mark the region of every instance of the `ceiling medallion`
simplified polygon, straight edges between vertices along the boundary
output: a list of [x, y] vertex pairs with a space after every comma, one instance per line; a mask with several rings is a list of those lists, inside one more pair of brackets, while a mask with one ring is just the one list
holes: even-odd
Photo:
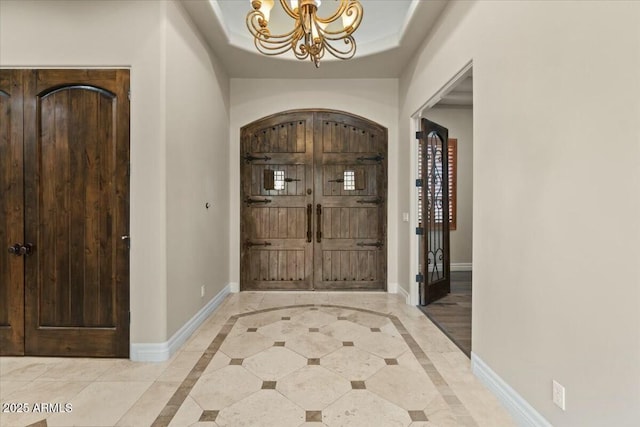
[[[352, 35], [361, 23], [363, 12], [362, 6], [358, 0], [339, 0], [339, 5], [335, 13], [325, 19], [315, 15], [322, 0], [288, 0], [278, 0], [288, 16], [294, 20], [294, 27], [289, 33], [273, 35], [268, 28], [270, 13], [274, 5], [274, 0], [250, 0], [253, 10], [248, 13], [246, 20], [248, 29], [253, 36], [256, 48], [263, 54], [273, 56], [292, 50], [297, 59], [304, 59], [309, 58], [318, 68], [320, 60], [327, 51], [335, 57], [343, 60], [352, 58], [356, 51], [356, 43]], [[336, 46], [340, 41], [347, 45], [342, 49]], [[341, 18], [341, 24], [337, 22]]]

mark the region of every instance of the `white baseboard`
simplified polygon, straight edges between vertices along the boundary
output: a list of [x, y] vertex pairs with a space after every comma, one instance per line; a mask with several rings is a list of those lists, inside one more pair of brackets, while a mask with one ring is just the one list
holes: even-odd
[[483, 361], [476, 354], [472, 352], [471, 357], [472, 370], [476, 377], [494, 394], [516, 421], [519, 426], [528, 427], [552, 427], [552, 425], [496, 373]]
[[399, 289], [398, 283], [393, 283], [389, 282], [388, 284], [387, 282], [387, 292], [393, 294], [399, 293], [398, 292], [398, 287]]
[[229, 286], [229, 292], [232, 293], [237, 293], [241, 290], [240, 289], [239, 283], [235, 282], [230, 282], [228, 286]]
[[168, 360], [188, 339], [193, 333], [211, 314], [222, 302], [230, 292], [233, 284], [229, 283], [174, 334], [168, 341], [161, 343], [131, 343], [130, 350], [130, 358], [133, 361], [148, 362], [160, 362]]
[[406, 304], [411, 305], [411, 300], [410, 293], [401, 286], [397, 286], [397, 293], [404, 297]]
[[472, 271], [472, 263], [451, 263], [450, 266], [450, 271]]

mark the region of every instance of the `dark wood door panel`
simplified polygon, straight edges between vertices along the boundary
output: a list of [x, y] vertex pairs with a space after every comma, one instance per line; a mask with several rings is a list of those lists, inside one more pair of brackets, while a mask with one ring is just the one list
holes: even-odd
[[25, 189], [27, 240], [34, 242], [36, 250], [27, 260], [26, 277], [26, 347], [29, 354], [50, 355], [99, 356], [127, 357], [129, 353], [129, 271], [127, 242], [120, 237], [128, 234], [129, 191], [128, 185], [129, 133], [128, 70], [33, 70], [28, 80], [26, 94], [25, 120], [29, 125], [25, 140], [25, 151], [27, 155]]
[[0, 70], [0, 243], [0, 355], [24, 355], [24, 257], [8, 253], [8, 247], [18, 243], [24, 244], [23, 177], [23, 129], [22, 72], [18, 70]]

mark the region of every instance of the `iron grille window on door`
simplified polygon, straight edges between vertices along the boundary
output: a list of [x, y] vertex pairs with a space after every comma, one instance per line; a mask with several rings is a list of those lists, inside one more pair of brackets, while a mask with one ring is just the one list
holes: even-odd
[[[457, 139], [448, 139], [448, 173], [449, 207], [450, 230], [455, 230], [457, 225], [456, 204], [457, 184], [456, 186], [457, 168]], [[420, 177], [422, 176], [423, 161], [424, 157], [421, 144], [417, 144], [418, 157], [417, 176]], [[420, 226], [423, 222], [423, 213], [422, 209], [423, 189], [418, 191], [418, 222]], [[442, 223], [442, 212], [436, 211], [435, 223]], [[438, 169], [442, 166], [438, 164], [436, 167], [438, 170], [436, 176], [442, 176], [441, 170]], [[441, 182], [435, 182], [436, 186], [441, 185]], [[423, 183], [423, 188], [428, 183]]]

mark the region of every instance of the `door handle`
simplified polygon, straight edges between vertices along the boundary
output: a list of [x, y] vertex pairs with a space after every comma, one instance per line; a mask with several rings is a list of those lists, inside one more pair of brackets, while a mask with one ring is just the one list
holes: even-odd
[[313, 236], [312, 229], [312, 204], [308, 204], [307, 207], [307, 242], [312, 242], [312, 234]]
[[28, 256], [32, 254], [34, 248], [33, 244], [29, 243], [23, 245], [20, 243], [16, 243], [12, 246], [8, 246], [8, 252], [16, 256]]
[[14, 255], [19, 256], [21, 255], [21, 246], [23, 246], [19, 243], [17, 243], [13, 245], [8, 247], [8, 251], [9, 253]]
[[34, 248], [33, 244], [29, 243], [28, 243], [23, 246], [21, 246], [20, 251], [21, 255], [28, 256], [32, 254]]
[[360, 247], [364, 247], [368, 246], [377, 247], [379, 250], [383, 245], [384, 244], [380, 241], [378, 241], [374, 243], [370, 243], [358, 242], [356, 245]]
[[266, 241], [262, 243], [255, 243], [248, 240], [245, 243], [247, 247], [259, 246], [263, 246], [265, 247], [270, 246], [273, 244], [271, 243]]
[[360, 199], [356, 201], [356, 203], [363, 204], [379, 204], [383, 203], [383, 201], [382, 197], [378, 197], [374, 199]]
[[317, 235], [316, 233], [318, 243], [321, 243], [322, 235], [322, 208], [321, 204], [317, 204], [316, 210], [317, 216]]
[[261, 203], [266, 204], [271, 203], [271, 200], [269, 199], [258, 199], [246, 198], [245, 201], [246, 204], [249, 205], [257, 203]]

